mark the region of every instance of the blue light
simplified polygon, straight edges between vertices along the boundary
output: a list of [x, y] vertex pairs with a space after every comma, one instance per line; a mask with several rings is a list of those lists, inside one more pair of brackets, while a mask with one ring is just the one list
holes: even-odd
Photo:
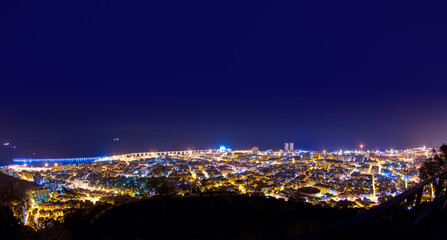
[[219, 149], [216, 150], [219, 152], [228, 152], [233, 151], [231, 149], [226, 147], [223, 145], [222, 144], [219, 148]]
[[22, 158], [15, 158], [14, 157], [13, 162], [19, 163], [23, 163], [42, 162], [65, 162], [65, 161], [69, 162], [88, 161], [94, 161], [103, 157], [88, 157], [86, 158], [69, 158], [51, 159], [42, 159], [28, 158], [30, 159]]

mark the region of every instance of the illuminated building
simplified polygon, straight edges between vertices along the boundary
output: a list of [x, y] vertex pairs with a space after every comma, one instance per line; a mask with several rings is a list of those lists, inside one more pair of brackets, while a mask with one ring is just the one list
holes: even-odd
[[48, 189], [39, 189], [30, 192], [31, 196], [37, 201], [45, 201], [49, 199], [50, 198], [50, 194]]
[[252, 155], [257, 155], [259, 151], [259, 148], [257, 147], [253, 147], [251, 151]]

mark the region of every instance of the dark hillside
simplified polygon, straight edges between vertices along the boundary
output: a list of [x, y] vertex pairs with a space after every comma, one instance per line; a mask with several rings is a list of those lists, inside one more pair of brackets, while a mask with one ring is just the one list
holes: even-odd
[[99, 239], [228, 239], [285, 239], [305, 233], [319, 230], [329, 225], [357, 214], [358, 209], [342, 209], [318, 207], [307, 204], [255, 197], [239, 196], [214, 196], [209, 197], [174, 198], [152, 199], [139, 202], [134, 202], [114, 208], [101, 216], [96, 224]]
[[39, 187], [35, 184], [31, 182], [25, 180], [21, 180], [11, 176], [5, 174], [1, 172], [0, 173], [0, 202], [4, 202], [9, 203], [12, 201], [17, 200], [21, 200], [23, 196], [26, 192], [27, 190], [34, 189], [38, 188]]

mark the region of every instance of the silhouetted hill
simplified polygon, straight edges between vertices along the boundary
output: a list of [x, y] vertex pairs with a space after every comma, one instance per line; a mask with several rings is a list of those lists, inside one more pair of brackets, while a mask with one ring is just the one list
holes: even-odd
[[293, 236], [298, 237], [304, 233], [316, 231], [347, 218], [357, 214], [358, 209], [346, 209], [324, 208], [296, 202], [290, 202], [260, 197], [236, 196], [212, 196], [206, 197], [172, 198], [152, 199], [136, 202], [132, 202], [112, 209], [101, 216], [96, 223], [97, 239], [287, 239]]
[[0, 201], [3, 202], [9, 202], [13, 200], [17, 200], [21, 198], [25, 193], [26, 195], [26, 191], [30, 189], [34, 189], [38, 188], [38, 186], [32, 182], [27, 181], [16, 178], [5, 174], [1, 172], [0, 173]]

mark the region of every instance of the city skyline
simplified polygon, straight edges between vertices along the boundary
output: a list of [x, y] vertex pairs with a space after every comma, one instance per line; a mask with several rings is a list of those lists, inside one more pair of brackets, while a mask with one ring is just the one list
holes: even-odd
[[58, 158], [60, 160], [65, 159], [100, 158], [117, 155], [121, 155], [148, 152], [177, 152], [200, 151], [207, 151], [223, 149], [227, 149], [237, 151], [246, 151], [255, 148], [259, 151], [272, 151], [277, 152], [281, 151], [288, 152], [321, 152], [323, 151], [328, 153], [345, 152], [357, 151], [374, 152], [402, 151], [406, 149], [414, 149], [421, 148], [434, 149], [440, 146], [415, 146], [404, 148], [386, 147], [388, 148], [374, 148], [360, 144], [346, 148], [326, 148], [314, 149], [297, 147], [296, 149], [293, 142], [285, 142], [283, 148], [271, 148], [273, 147], [260, 148], [257, 146], [253, 146], [246, 148], [233, 148], [233, 146], [225, 145], [222, 144], [204, 149], [198, 150], [194, 150], [194, 148], [178, 149], [137, 149], [138, 151], [129, 152], [121, 151], [111, 152], [104, 154], [94, 156], [92, 155], [71, 155], [73, 156], [65, 155], [51, 155], [27, 154], [29, 155], [15, 153], [16, 146], [8, 142], [4, 142], [0, 147], [3, 153], [8, 152], [11, 154], [4, 154], [3, 161], [0, 161], [0, 165], [9, 165], [14, 163], [18, 158], [20, 162], [25, 159], [41, 159], [43, 163], [46, 159], [50, 162], [57, 162]]
[[250, 152], [254, 155], [261, 153], [266, 154], [273, 153], [281, 155], [295, 154], [308, 153], [313, 154], [322, 152], [323, 154], [336, 155], [350, 154], [354, 153], [381, 154], [397, 154], [400, 152], [405, 152], [411, 150], [417, 150], [432, 151], [439, 148], [437, 147], [424, 146], [402, 149], [389, 148], [383, 149], [368, 149], [362, 143], [355, 148], [349, 149], [324, 149], [320, 150], [308, 149], [294, 149], [294, 143], [284, 143], [284, 149], [261, 149], [255, 146], [250, 149], [233, 149], [228, 146], [221, 145], [215, 148], [196, 150], [192, 149], [156, 151], [136, 152], [131, 152], [107, 155], [99, 156], [76, 156], [65, 158], [38, 158], [34, 155], [28, 158], [24, 157], [16, 157], [11, 160], [13, 161], [6, 162], [6, 165], [17, 164], [28, 164], [39, 163], [46, 167], [50, 167], [54, 165], [78, 162], [105, 161], [116, 160], [126, 158], [125, 156], [129, 156], [129, 158], [137, 158], [141, 156], [160, 156], [173, 154], [176, 155], [186, 155], [194, 153], [229, 152], [235, 151], [236, 152]]

